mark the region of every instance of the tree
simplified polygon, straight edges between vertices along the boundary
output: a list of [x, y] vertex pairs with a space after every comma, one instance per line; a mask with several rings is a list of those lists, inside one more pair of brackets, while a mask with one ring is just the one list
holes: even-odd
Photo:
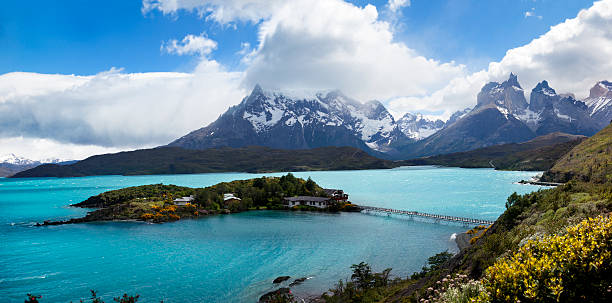
[[309, 176], [306, 182], [306, 189], [311, 192], [314, 191], [316, 184]]
[[354, 264], [350, 267], [353, 269], [353, 274], [351, 275], [351, 279], [360, 289], [364, 290], [370, 288], [373, 284], [374, 277], [372, 273], [371, 267], [365, 262], [361, 262], [358, 264]]

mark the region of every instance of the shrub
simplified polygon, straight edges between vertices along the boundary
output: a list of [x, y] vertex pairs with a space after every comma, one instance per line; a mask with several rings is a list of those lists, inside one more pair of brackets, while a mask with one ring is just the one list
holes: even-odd
[[428, 303], [438, 302], [441, 303], [463, 303], [474, 302], [485, 290], [481, 282], [469, 279], [467, 275], [459, 274], [452, 275], [454, 276], [448, 275], [437, 281], [433, 286], [426, 289], [425, 297], [420, 299], [419, 302]]
[[428, 262], [426, 263], [430, 266], [423, 266], [421, 272], [416, 272], [411, 275], [410, 279], [418, 279], [426, 276], [427, 275], [440, 269], [443, 264], [452, 258], [453, 254], [447, 251], [443, 251], [433, 256], [428, 258]]
[[576, 225], [567, 228], [565, 234], [549, 236], [538, 241], [530, 240], [514, 254], [498, 261], [487, 269], [484, 282], [488, 295], [483, 296], [483, 301], [504, 302], [612, 302], [612, 220], [608, 217], [600, 216], [594, 219], [587, 219]]

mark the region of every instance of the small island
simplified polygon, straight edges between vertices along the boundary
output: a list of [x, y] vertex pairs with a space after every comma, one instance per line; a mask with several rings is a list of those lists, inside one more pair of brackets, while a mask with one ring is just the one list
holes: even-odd
[[70, 206], [85, 208], [97, 208], [85, 216], [64, 221], [46, 221], [36, 225], [57, 225], [101, 221], [142, 221], [154, 223], [161, 223], [190, 218], [219, 214], [227, 214], [253, 210], [269, 209], [274, 210], [299, 210], [337, 212], [342, 211], [359, 211], [359, 207], [349, 202], [348, 197], [342, 190], [322, 188], [311, 179], [303, 180], [290, 173], [280, 177], [264, 177], [220, 183], [212, 186], [201, 188], [194, 188], [172, 185], [156, 184], [130, 187], [105, 192]]

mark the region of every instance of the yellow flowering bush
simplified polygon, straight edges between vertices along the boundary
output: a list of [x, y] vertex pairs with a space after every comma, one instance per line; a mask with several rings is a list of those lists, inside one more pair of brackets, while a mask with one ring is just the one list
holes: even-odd
[[145, 213], [141, 215], [141, 219], [144, 220], [150, 220], [154, 218], [154, 214], [150, 213]]
[[484, 283], [487, 292], [481, 294], [481, 301], [504, 302], [612, 302], [612, 220], [606, 216], [600, 216], [593, 219], [587, 219], [576, 225], [567, 228], [565, 234], [549, 236], [537, 241], [530, 240], [515, 253], [507, 258], [501, 259], [487, 269], [485, 276]]

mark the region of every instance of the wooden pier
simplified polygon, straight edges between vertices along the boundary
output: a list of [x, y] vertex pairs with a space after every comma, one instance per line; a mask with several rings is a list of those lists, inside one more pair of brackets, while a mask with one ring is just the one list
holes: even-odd
[[430, 219], [437, 221], [445, 221], [461, 223], [465, 225], [490, 225], [494, 223], [494, 221], [461, 217], [435, 214], [426, 213], [414, 211], [399, 210], [395, 209], [375, 207], [369, 206], [359, 206], [363, 212], [368, 213], [382, 213], [390, 215], [392, 214], [409, 216], [410, 217], [420, 217]]

